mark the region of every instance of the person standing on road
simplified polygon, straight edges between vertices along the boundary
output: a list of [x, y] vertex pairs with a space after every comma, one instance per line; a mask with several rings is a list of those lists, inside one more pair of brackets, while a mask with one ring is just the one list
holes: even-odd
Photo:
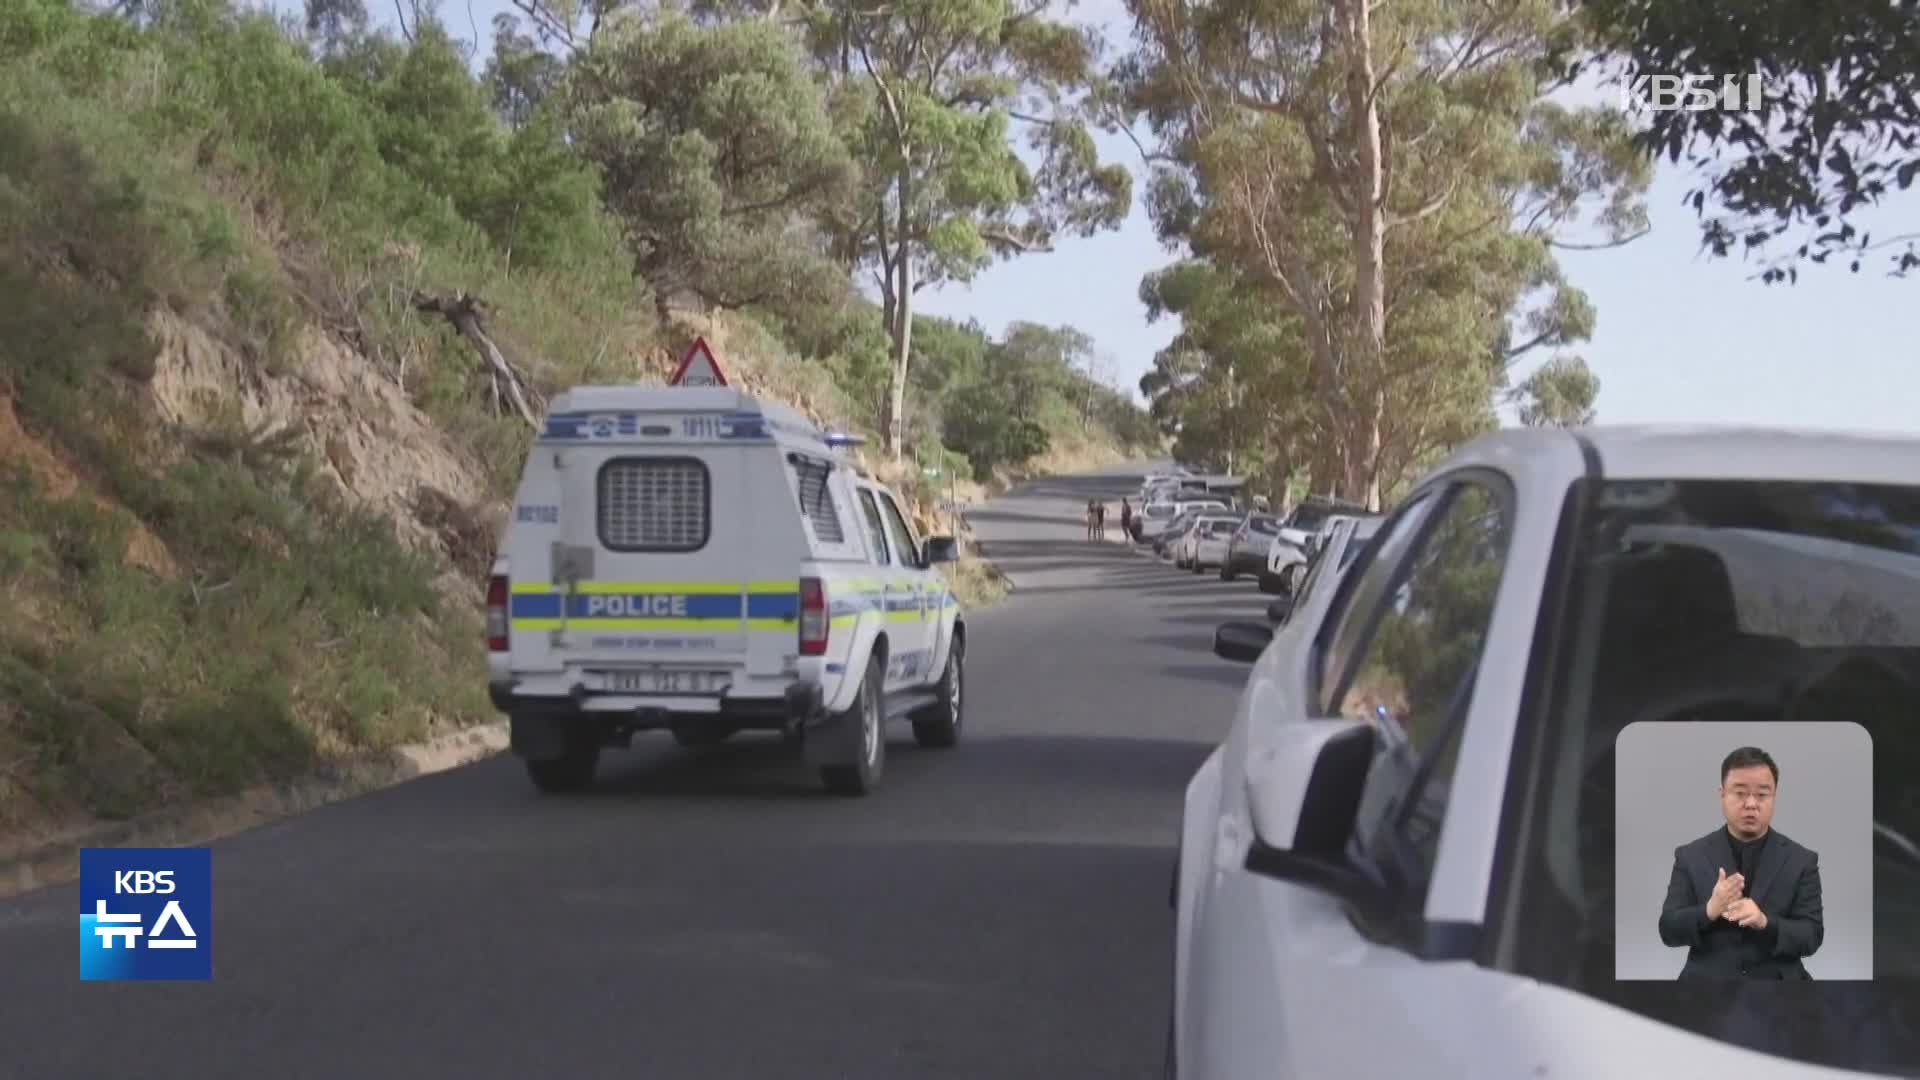
[[1098, 542], [1105, 542], [1105, 524], [1107, 509], [1104, 501], [1097, 501], [1095, 505], [1095, 532], [1094, 539]]
[[1133, 510], [1129, 500], [1123, 497], [1120, 515], [1120, 522], [1123, 535], [1122, 539], [1123, 543], [1130, 543], [1133, 538], [1132, 530], [1133, 516]]
[[1098, 500], [1090, 499], [1087, 505], [1086, 510], [1087, 540], [1091, 541], [1095, 539], [1095, 534], [1098, 518]]

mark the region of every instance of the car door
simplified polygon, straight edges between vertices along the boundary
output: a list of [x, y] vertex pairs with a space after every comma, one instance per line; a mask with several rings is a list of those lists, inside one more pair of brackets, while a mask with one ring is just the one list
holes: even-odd
[[890, 644], [889, 689], [919, 685], [926, 678], [936, 622], [932, 608], [935, 597], [929, 595], [929, 567], [918, 539], [890, 492], [875, 489], [894, 554], [894, 568], [887, 580], [888, 625], [887, 630]]
[[[1183, 1076], [1203, 1078], [1427, 1075], [1460, 1073], [1472, 1046], [1460, 1035], [1475, 1026], [1458, 993], [1458, 942], [1426, 920], [1435, 897], [1430, 891], [1470, 702], [1507, 557], [1514, 494], [1502, 476], [1476, 472], [1469, 478], [1443, 479], [1414, 494], [1340, 581], [1324, 617], [1293, 650], [1297, 666], [1248, 689], [1246, 724], [1284, 724], [1314, 717], [1342, 717], [1375, 727], [1376, 754], [1360, 799], [1351, 856], [1400, 897], [1389, 912], [1364, 917], [1327, 891], [1248, 873], [1243, 865], [1253, 835], [1244, 797], [1222, 797], [1214, 883], [1195, 922], [1180, 1035]], [[1224, 783], [1244, 792], [1245, 760]]]
[[[879, 633], [890, 633], [893, 621], [888, 602], [888, 583], [896, 572], [895, 561], [898, 557], [875, 488], [865, 482], [857, 485], [857, 495], [874, 559], [869, 575], [849, 584], [859, 596], [862, 606], [879, 620]], [[891, 657], [884, 677], [884, 686], [893, 685]]]

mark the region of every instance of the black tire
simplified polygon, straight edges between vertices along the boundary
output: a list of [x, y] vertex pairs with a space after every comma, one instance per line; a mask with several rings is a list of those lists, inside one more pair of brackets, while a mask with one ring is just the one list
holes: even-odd
[[849, 712], [849, 717], [859, 725], [861, 752], [856, 763], [820, 766], [820, 775], [827, 790], [835, 794], [858, 797], [867, 795], [877, 788], [883, 775], [886, 744], [885, 731], [884, 669], [876, 656], [870, 659], [862, 687]]
[[581, 790], [591, 785], [596, 771], [600, 748], [596, 745], [573, 745], [563, 757], [541, 760], [525, 760], [528, 776], [538, 790], [548, 793], [561, 793]]
[[952, 748], [959, 740], [964, 719], [964, 637], [956, 636], [951, 645], [947, 663], [937, 687], [940, 700], [914, 717], [912, 727], [916, 743], [923, 748]]
[[1231, 582], [1237, 579], [1237, 574], [1232, 570], [1228, 564], [1223, 564], [1219, 571], [1219, 579], [1225, 582]]

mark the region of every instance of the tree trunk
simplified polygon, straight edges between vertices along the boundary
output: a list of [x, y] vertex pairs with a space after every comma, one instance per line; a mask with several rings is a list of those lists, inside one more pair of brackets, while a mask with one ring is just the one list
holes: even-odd
[[897, 299], [894, 309], [893, 344], [894, 349], [886, 420], [885, 449], [897, 465], [903, 459], [905, 428], [904, 412], [912, 337], [912, 300], [914, 285], [910, 227], [911, 174], [903, 168], [898, 177], [900, 197], [896, 238]]
[[1353, 216], [1352, 254], [1354, 273], [1345, 374], [1349, 409], [1342, 496], [1376, 509], [1379, 496], [1377, 479], [1384, 405], [1385, 302], [1384, 253], [1387, 175], [1383, 159], [1380, 115], [1372, 93], [1377, 75], [1371, 58], [1370, 0], [1337, 0], [1347, 45], [1346, 86], [1355, 155], [1351, 205]]
[[1368, 510], [1377, 512], [1381, 509], [1380, 466], [1386, 405], [1384, 389], [1372, 389], [1367, 392], [1364, 403], [1355, 410], [1354, 423], [1347, 435], [1342, 464], [1343, 468], [1340, 497], [1365, 506]]

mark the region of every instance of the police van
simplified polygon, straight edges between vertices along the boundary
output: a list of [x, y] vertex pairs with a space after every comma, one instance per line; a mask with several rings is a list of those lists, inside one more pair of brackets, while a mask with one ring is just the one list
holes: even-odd
[[888, 721], [908, 720], [920, 746], [952, 747], [960, 737], [966, 626], [960, 605], [935, 566], [959, 557], [954, 537], [918, 537], [897, 498], [841, 452], [859, 439], [821, 430], [795, 409], [727, 387], [576, 386], [558, 396], [526, 462], [488, 589], [490, 696], [511, 723], [511, 747], [542, 791], [574, 790], [591, 784], [602, 748], [629, 745], [635, 732], [665, 730], [686, 747], [714, 744], [746, 730], [778, 731], [796, 743], [831, 792], [862, 796], [882, 779]]

